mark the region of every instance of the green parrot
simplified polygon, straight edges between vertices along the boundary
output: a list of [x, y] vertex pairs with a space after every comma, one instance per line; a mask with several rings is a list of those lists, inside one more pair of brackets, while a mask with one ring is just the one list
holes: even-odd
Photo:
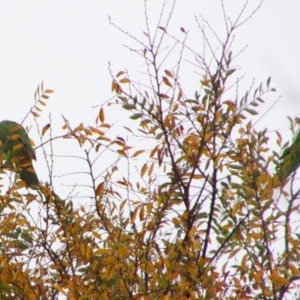
[[[6, 120], [1, 122], [0, 123], [0, 153], [7, 161], [6, 157], [9, 157], [11, 162], [15, 162], [17, 167], [21, 169], [20, 174], [21, 179], [25, 182], [27, 187], [29, 187], [40, 184], [38, 178], [34, 168], [32, 164], [32, 160], [36, 158], [35, 151], [32, 146], [28, 135], [25, 129], [19, 124], [13, 121]], [[18, 159], [16, 162], [16, 157]]]
[[283, 181], [289, 177], [300, 165], [300, 131], [299, 131], [294, 139], [292, 143], [289, 147], [285, 148], [281, 156], [281, 163], [278, 165], [277, 170], [277, 174], [280, 180]]

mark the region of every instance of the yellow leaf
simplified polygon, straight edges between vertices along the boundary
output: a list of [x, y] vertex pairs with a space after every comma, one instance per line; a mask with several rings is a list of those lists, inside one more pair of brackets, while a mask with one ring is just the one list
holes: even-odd
[[290, 263], [289, 262], [288, 267], [291, 271], [294, 276], [296, 276], [300, 274], [300, 270], [294, 265]]
[[145, 163], [142, 168], [141, 171], [141, 176], [143, 177], [147, 169], [147, 163]]
[[272, 282], [273, 283], [277, 286], [281, 286], [289, 283], [289, 280], [286, 278], [280, 276], [276, 270], [273, 270], [272, 275], [271, 273], [270, 278]]
[[98, 249], [93, 253], [96, 255], [107, 255], [111, 253], [107, 250], [105, 249]]
[[135, 221], [138, 210], [138, 208], [135, 208], [135, 209], [131, 216], [131, 222], [133, 223]]
[[202, 81], [201, 80], [201, 84], [204, 86], [208, 86], [211, 81], [211, 79], [206, 79]]
[[54, 288], [65, 295], [66, 295], [66, 294], [62, 287], [57, 284], [56, 285], [55, 283]]
[[242, 260], [241, 265], [242, 270], [246, 270], [247, 268], [247, 266], [248, 254], [245, 254]]
[[222, 227], [223, 230], [228, 230], [232, 228], [232, 224], [230, 223], [227, 224], [223, 226]]
[[294, 249], [297, 249], [299, 245], [298, 241], [296, 240], [291, 236], [288, 237], [288, 242], [292, 245]]
[[50, 124], [48, 124], [44, 126], [42, 130], [42, 136], [44, 136], [44, 135], [49, 128], [50, 128]]
[[148, 172], [148, 174], [150, 177], [152, 173], [154, 168], [154, 163], [152, 163]]
[[130, 82], [129, 79], [125, 78], [122, 79], [118, 82], [123, 83], [129, 83]]
[[122, 201], [122, 203], [120, 205], [120, 206], [119, 210], [122, 211], [124, 207], [127, 202], [127, 200], [126, 200]]
[[263, 273], [264, 273], [262, 269], [258, 270], [258, 271], [253, 273], [253, 277], [256, 282], [257, 283], [261, 283], [262, 281]]
[[59, 266], [55, 265], [50, 265], [50, 269], [59, 269]]
[[182, 216], [184, 220], [188, 220], [189, 216], [189, 211], [186, 210], [186, 212], [185, 210]]
[[204, 178], [204, 176], [200, 174], [193, 174], [192, 178], [195, 179], [200, 179]]
[[136, 157], [145, 151], [146, 150], [140, 150], [136, 151], [133, 155], [133, 157]]

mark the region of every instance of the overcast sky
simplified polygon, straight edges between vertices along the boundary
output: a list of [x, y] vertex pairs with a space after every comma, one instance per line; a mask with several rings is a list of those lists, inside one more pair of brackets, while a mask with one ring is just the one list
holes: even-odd
[[[110, 61], [113, 73], [126, 68], [133, 73], [139, 70], [140, 64], [128, 50], [124, 49], [123, 44], [131, 45], [133, 43], [109, 24], [108, 16], [122, 28], [138, 38], [142, 38], [142, 30], [145, 30], [143, 4], [142, 0], [76, 1], [46, 1], [38, 0], [4, 1], [0, 1], [0, 77], [1, 81], [0, 96], [1, 106], [0, 119], [8, 119], [20, 122], [33, 104], [33, 95], [38, 83], [43, 81], [46, 88], [54, 89], [55, 93], [48, 102], [41, 119], [41, 125], [46, 124], [49, 112], [51, 112], [55, 127], [61, 128], [62, 124], [61, 114], [70, 119], [73, 125], [83, 122], [87, 124], [93, 122], [97, 113], [92, 107], [101, 104], [112, 96], [110, 89], [111, 78], [107, 67]], [[264, 120], [267, 127], [286, 131], [288, 124], [285, 119], [285, 115], [300, 116], [300, 40], [299, 36], [300, 20], [299, 16], [300, 4], [299, 0], [265, 0], [260, 10], [243, 26], [236, 33], [236, 43], [233, 49], [239, 49], [248, 44], [247, 50], [239, 57], [239, 64], [249, 80], [255, 77], [258, 82], [272, 75], [273, 83], [282, 97], [280, 101]], [[200, 33], [194, 18], [202, 14], [216, 30], [222, 32], [224, 24], [221, 17], [220, 1], [196, 0], [177, 0], [171, 29], [175, 35], [181, 36], [179, 28], [183, 27], [195, 36]], [[151, 20], [157, 20], [162, 0], [149, 1], [149, 16]], [[234, 16], [241, 9], [236, 4], [244, 1], [225, 0], [228, 16]], [[201, 39], [197, 39], [187, 41], [196, 48]], [[252, 6], [260, 1], [250, 0]], [[194, 73], [186, 75], [196, 78]], [[28, 119], [27, 124], [31, 123], [33, 119]]]

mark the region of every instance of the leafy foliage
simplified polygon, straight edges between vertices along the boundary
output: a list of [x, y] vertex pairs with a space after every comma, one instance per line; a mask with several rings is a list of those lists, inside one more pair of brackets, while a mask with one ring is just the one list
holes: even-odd
[[[270, 78], [255, 89], [251, 88], [241, 97], [232, 94], [231, 86], [237, 86], [241, 79], [233, 80], [238, 68], [232, 65], [234, 58], [231, 48], [233, 32], [246, 20], [229, 21], [226, 17], [226, 34], [223, 41], [218, 37], [220, 52], [212, 51], [211, 42], [202, 28], [203, 41], [211, 51], [211, 58], [192, 50], [185, 42], [188, 32], [182, 27], [183, 41], [168, 33], [171, 13], [166, 18], [165, 25], [159, 24], [153, 34], [146, 22], [145, 41], [134, 40], [141, 47], [134, 52], [144, 60], [147, 76], [142, 86], [128, 72], [120, 71], [112, 79], [111, 90], [117, 95], [114, 100], [101, 105], [94, 124], [72, 126], [67, 118], [63, 117], [62, 135], [52, 137], [52, 121], [40, 130], [41, 144], [37, 150], [43, 150], [49, 171], [49, 182], [41, 184], [34, 193], [22, 194], [23, 186], [14, 181], [0, 197], [0, 299], [157, 299], [297, 299], [299, 292], [299, 235], [297, 231], [299, 189], [294, 191], [294, 174], [288, 191], [286, 181], [281, 184], [277, 175], [273, 175], [273, 168], [280, 156], [277, 152], [269, 149], [270, 134], [266, 129], [258, 130], [255, 125], [255, 116], [259, 116], [259, 109], [265, 102], [266, 94], [272, 91]], [[79, 201], [72, 193], [64, 199], [59, 196], [51, 174], [55, 155], [53, 144], [57, 138], [68, 145], [74, 140], [85, 155], [81, 158], [89, 170], [81, 175], [88, 175], [88, 202]], [[183, 62], [183, 50], [192, 51], [201, 72], [200, 85], [191, 93], [180, 81], [180, 67]], [[178, 46], [178, 65], [171, 67], [168, 61], [169, 53], [164, 55], [164, 41], [168, 46], [173, 41], [175, 52]], [[115, 136], [114, 112], [120, 107], [127, 118]], [[46, 104], [40, 99], [53, 92], [39, 87], [36, 93], [33, 117], [37, 118], [37, 103]], [[283, 149], [281, 136], [278, 132], [277, 144]], [[103, 168], [107, 156], [110, 162]]]

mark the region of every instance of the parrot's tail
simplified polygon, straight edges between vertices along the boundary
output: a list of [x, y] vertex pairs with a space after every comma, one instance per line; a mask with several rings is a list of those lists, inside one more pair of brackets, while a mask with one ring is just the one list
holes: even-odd
[[27, 187], [30, 187], [35, 185], [39, 185], [39, 180], [36, 173], [34, 168], [31, 162], [30, 165], [22, 167], [20, 174], [21, 179], [25, 182]]

